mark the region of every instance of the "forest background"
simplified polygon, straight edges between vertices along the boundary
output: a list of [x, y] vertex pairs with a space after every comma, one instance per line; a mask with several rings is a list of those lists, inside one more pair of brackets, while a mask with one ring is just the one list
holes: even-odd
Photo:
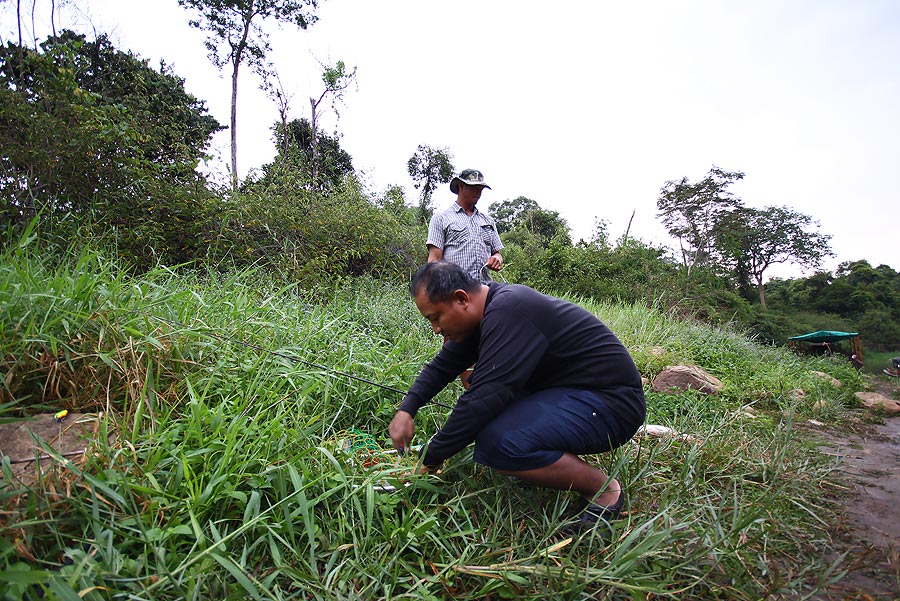
[[[339, 105], [355, 80], [356, 70], [340, 61], [322, 65], [321, 87], [310, 91], [310, 118], [291, 118], [290, 106], [275, 77], [263, 77], [263, 89], [279, 107], [279, 120], [271, 124], [277, 155], [239, 182], [235, 167], [226, 183], [198, 172], [214, 134], [226, 127], [210, 115], [205, 101], [185, 92], [184, 79], [163, 63], [156, 69], [138, 55], [116, 48], [102, 32], [90, 37], [51, 25], [52, 32], [40, 43], [21, 38], [21, 21], [33, 21], [34, 14], [23, 14], [21, 4], [6, 0], [0, 7], [18, 10], [20, 39], [3, 41], [0, 59], [0, 216], [4, 246], [16, 241], [30, 225], [49, 253], [87, 244], [109, 251], [138, 273], [163, 265], [190, 269], [262, 267], [306, 292], [325, 291], [344, 279], [365, 275], [403, 283], [426, 256], [424, 244], [428, 218], [435, 209], [434, 192], [446, 184], [457, 169], [451, 149], [423, 143], [411, 151], [407, 169], [420, 197], [408, 199], [401, 184], [369, 190], [341, 143], [341, 132], [325, 133], [316, 119], [323, 111]], [[900, 349], [900, 274], [887, 265], [871, 265], [864, 257], [841, 262], [836, 269], [794, 279], [768, 278], [772, 266], [790, 263], [815, 270], [831, 252], [828, 232], [820, 232], [815, 218], [786, 206], [750, 208], [730, 190], [745, 174], [712, 165], [706, 177], [692, 181], [676, 173], [660, 184], [656, 216], [675, 241], [675, 248], [644, 241], [631, 230], [612, 240], [606, 221], [598, 221], [590, 238], [575, 240], [561, 215], [522, 195], [483, 206], [496, 220], [506, 247], [503, 279], [551, 293], [646, 304], [715, 325], [731, 324], [761, 342], [780, 345], [792, 336], [820, 329], [860, 332], [866, 369], [879, 372]], [[304, 29], [315, 22], [315, 2], [211, 2], [184, 0], [185, 15], [206, 37], [212, 60], [236, 82], [240, 66], [271, 75], [265, 29], [278, 20]], [[232, 165], [236, 165], [237, 141], [232, 137]], [[230, 130], [236, 130], [238, 114], [233, 110]]]

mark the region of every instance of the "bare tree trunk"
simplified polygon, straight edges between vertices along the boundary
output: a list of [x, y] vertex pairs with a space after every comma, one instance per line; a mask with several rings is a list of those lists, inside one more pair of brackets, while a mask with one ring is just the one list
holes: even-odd
[[236, 191], [238, 184], [237, 157], [237, 138], [236, 134], [237, 116], [237, 107], [238, 79], [239, 61], [235, 61], [232, 76], [232, 88], [231, 111], [230, 118], [231, 130], [230, 134], [231, 140], [231, 171], [232, 189]]
[[630, 218], [628, 224], [627, 228], [622, 240], [622, 245], [625, 245], [627, 242], [630, 230], [631, 225], [636, 212], [636, 209], [634, 209]]
[[244, 27], [241, 41], [236, 45], [232, 46], [232, 63], [233, 67], [232, 80], [231, 123], [231, 153], [232, 189], [236, 191], [238, 184], [237, 155], [237, 134], [236, 136], [237, 114], [238, 74], [243, 52], [247, 45], [247, 40], [249, 36], [251, 15], [250, 17], [245, 16], [244, 21]]
[[38, 49], [36, 31], [35, 24], [35, 20], [36, 6], [37, 0], [33, 0], [31, 12], [31, 28], [33, 40], [33, 45], [36, 53]]
[[319, 102], [312, 98], [310, 98], [311, 108], [311, 138], [310, 142], [311, 148], [311, 181], [313, 188], [317, 188], [317, 106]]
[[18, 45], [20, 50], [21, 55], [22, 41], [22, 35], [21, 12], [21, 0], [17, 0], [17, 4], [16, 8], [17, 12], [18, 41]]
[[759, 297], [762, 308], [766, 308], [765, 292], [764, 283], [760, 277], [757, 281], [758, 285]]
[[275, 76], [278, 86], [273, 95], [278, 107], [279, 116], [281, 128], [281, 137], [279, 151], [283, 159], [287, 156], [289, 145], [289, 138], [287, 125], [288, 119], [290, 98], [285, 91], [279, 75], [276, 69]]

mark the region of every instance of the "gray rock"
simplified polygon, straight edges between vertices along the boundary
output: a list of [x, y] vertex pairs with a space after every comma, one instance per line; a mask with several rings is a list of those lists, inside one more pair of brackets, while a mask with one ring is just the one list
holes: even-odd
[[665, 392], [673, 390], [696, 390], [706, 394], [716, 395], [723, 389], [724, 385], [719, 379], [697, 366], [693, 365], [677, 365], [667, 367], [654, 379], [652, 389], [656, 392]]

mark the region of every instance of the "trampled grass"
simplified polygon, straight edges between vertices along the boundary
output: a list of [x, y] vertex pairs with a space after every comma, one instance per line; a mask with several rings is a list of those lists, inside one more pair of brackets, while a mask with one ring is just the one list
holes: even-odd
[[[404, 285], [358, 279], [312, 295], [268, 280], [263, 272], [184, 274], [163, 268], [138, 278], [127, 277], [100, 256], [86, 251], [59, 265], [26, 245], [3, 254], [0, 264], [1, 420], [66, 409], [98, 416], [99, 434], [82, 457], [64, 457], [45, 447], [57, 459], [32, 482], [13, 477], [8, 457], [3, 459], [0, 588], [6, 598], [263, 599], [519, 598], [524, 599], [748, 599], [809, 594], [842, 575], [843, 565], [824, 562], [834, 515], [824, 499], [832, 490], [833, 466], [799, 437], [793, 423], [814, 415], [838, 421], [859, 377], [845, 364], [798, 358], [782, 350], [755, 345], [738, 334], [680, 321], [645, 307], [584, 303], [617, 333], [650, 379], [667, 364], [697, 363], [726, 383], [722, 395], [648, 393], [648, 422], [665, 425], [691, 438], [639, 438], [608, 456], [592, 457], [623, 481], [630, 501], [626, 515], [605, 538], [600, 531], [571, 539], [557, 533], [574, 501], [571, 494], [526, 487], [479, 466], [466, 451], [449, 461], [440, 476], [404, 477], [416, 460], [346, 449], [357, 433], [388, 449], [387, 427], [403, 391], [440, 344], [412, 304]], [[416, 417], [420, 443], [438, 428], [449, 410], [433, 404]], [[811, 371], [827, 371], [846, 383], [840, 391]], [[461, 389], [456, 383], [435, 400], [450, 406]], [[753, 419], [741, 410], [748, 404], [757, 412]]]

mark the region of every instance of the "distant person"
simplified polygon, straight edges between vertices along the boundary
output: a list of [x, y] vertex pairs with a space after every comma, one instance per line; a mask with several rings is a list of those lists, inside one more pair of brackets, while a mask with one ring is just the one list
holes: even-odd
[[851, 365], [858, 371], [862, 370], [863, 364], [863, 363], [857, 354], [852, 354], [851, 359]]
[[619, 482], [578, 456], [611, 451], [629, 441], [645, 420], [645, 401], [640, 374], [627, 350], [608, 327], [593, 314], [573, 303], [547, 296], [525, 286], [493, 282], [485, 285], [454, 263], [441, 261], [426, 264], [414, 274], [410, 289], [420, 313], [429, 320], [435, 333], [447, 340], [435, 358], [423, 368], [403, 400], [390, 425], [389, 433], [396, 449], [409, 449], [415, 430], [414, 415], [467, 367], [476, 363], [469, 387], [460, 397], [442, 428], [431, 438], [421, 459], [426, 470], [434, 468], [475, 441], [474, 460], [535, 485], [580, 493], [580, 512], [567, 531], [589, 529], [599, 521], [618, 518], [626, 499]]
[[451, 207], [434, 215], [430, 222], [426, 244], [428, 249], [428, 263], [443, 260], [457, 264], [473, 277], [486, 284], [492, 281], [488, 270], [498, 271], [502, 268], [503, 260], [500, 252], [503, 248], [495, 223], [489, 216], [477, 209], [476, 205], [484, 188], [491, 189], [485, 181], [482, 172], [474, 169], [464, 169], [450, 181], [450, 191], [457, 195], [457, 200]]
[[883, 370], [884, 373], [890, 376], [896, 377], [900, 377], [900, 357], [896, 357], [891, 360], [892, 364], [892, 368], [890, 368]]

